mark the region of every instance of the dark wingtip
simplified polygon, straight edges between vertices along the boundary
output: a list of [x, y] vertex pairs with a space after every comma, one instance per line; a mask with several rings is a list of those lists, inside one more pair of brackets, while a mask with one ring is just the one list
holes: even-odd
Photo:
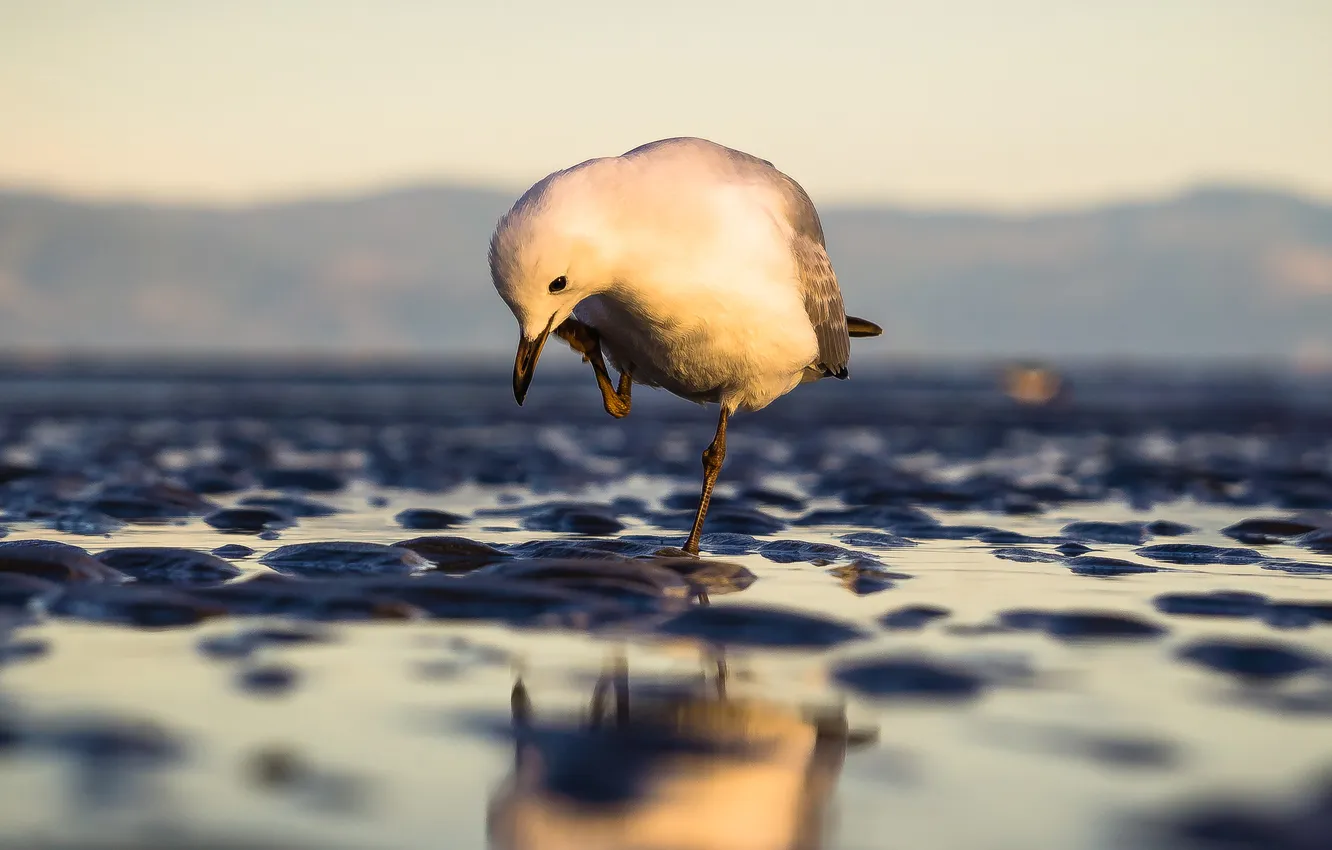
[[823, 366], [823, 374], [828, 377], [833, 377], [842, 380], [849, 378], [849, 371], [845, 366], [836, 371], [831, 370], [827, 366]]
[[883, 329], [876, 324], [867, 320], [851, 316], [846, 316], [849, 336], [854, 338], [879, 336], [883, 333]]

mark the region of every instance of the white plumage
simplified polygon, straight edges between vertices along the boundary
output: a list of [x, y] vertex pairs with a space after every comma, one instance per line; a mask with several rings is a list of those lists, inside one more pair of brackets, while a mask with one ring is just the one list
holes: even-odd
[[[498, 224], [489, 249], [493, 283], [518, 320], [521, 334], [514, 378], [515, 394], [521, 404], [546, 335], [554, 332], [586, 355], [596, 369], [609, 413], [628, 413], [630, 382], [660, 387], [686, 399], [721, 404], [721, 420], [711, 453], [719, 470], [727, 416], [739, 410], [759, 410], [805, 381], [828, 376], [847, 377], [849, 324], [815, 207], [798, 184], [764, 160], [701, 139], [683, 138], [652, 142], [618, 157], [593, 159], [544, 178], [525, 193]], [[619, 396], [604, 377], [603, 352], [624, 377]], [[879, 332], [873, 324], [853, 319], [862, 336]], [[700, 528], [711, 486], [706, 480], [696, 531]], [[695, 532], [685, 550], [697, 551]]]

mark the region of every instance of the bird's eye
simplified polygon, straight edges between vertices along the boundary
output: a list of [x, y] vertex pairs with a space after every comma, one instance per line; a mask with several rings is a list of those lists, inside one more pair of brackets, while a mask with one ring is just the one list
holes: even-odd
[[548, 287], [549, 293], [556, 293], [565, 289], [567, 285], [567, 277], [562, 275], [553, 280]]

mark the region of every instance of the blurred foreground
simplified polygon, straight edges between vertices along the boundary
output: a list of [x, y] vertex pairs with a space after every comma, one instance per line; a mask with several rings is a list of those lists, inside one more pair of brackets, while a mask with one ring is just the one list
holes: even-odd
[[13, 363], [0, 369], [0, 688], [0, 847], [697, 848], [1325, 848], [1332, 834], [1332, 388], [1326, 379], [1276, 372], [1080, 370], [1055, 375], [1041, 366], [857, 369], [852, 380], [803, 387], [762, 413], [739, 417], [699, 561], [679, 557], [712, 414], [659, 393], [642, 391], [624, 422], [604, 415], [591, 379], [561, 352], [541, 365], [525, 408], [514, 405], [504, 363], [448, 374], [426, 364]]

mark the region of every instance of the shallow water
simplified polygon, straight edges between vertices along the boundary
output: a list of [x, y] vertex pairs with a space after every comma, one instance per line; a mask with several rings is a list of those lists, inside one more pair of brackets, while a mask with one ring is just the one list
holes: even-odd
[[[287, 545], [339, 541], [387, 544], [439, 534], [492, 544], [503, 567], [444, 562], [449, 577], [397, 549], [351, 568], [325, 556], [273, 566], [302, 574], [282, 585], [284, 613], [254, 617], [233, 597], [209, 595], [218, 576], [169, 574], [158, 598], [124, 585], [60, 576], [25, 606], [4, 595], [0, 675], [0, 846], [487, 847], [487, 833], [529, 835], [529, 846], [739, 847], [782, 832], [802, 799], [824, 815], [825, 848], [1332, 847], [1332, 558], [1332, 418], [1325, 386], [1288, 376], [1086, 375], [1056, 404], [1030, 408], [1006, 399], [986, 372], [896, 373], [810, 387], [733, 426], [723, 486], [703, 561], [739, 566], [739, 582], [710, 584], [703, 608], [694, 567], [650, 555], [682, 541], [713, 413], [646, 391], [623, 423], [601, 413], [588, 375], [538, 374], [527, 408], [514, 407], [503, 374], [463, 380], [414, 375], [336, 380], [287, 375], [37, 375], [3, 375], [0, 574], [37, 569], [5, 546], [31, 538], [71, 543], [94, 555], [122, 547], [252, 548], [232, 586], [272, 573], [264, 556]], [[282, 516], [269, 533], [224, 532], [225, 510], [259, 494], [296, 496], [337, 510], [326, 516]], [[630, 541], [612, 567], [643, 582], [630, 588], [610, 571], [571, 579], [569, 562], [534, 559], [533, 541], [573, 541], [562, 553], [592, 565], [607, 537]], [[461, 521], [443, 530], [404, 529], [394, 517], [409, 507], [449, 511]], [[1231, 527], [1248, 518], [1294, 518], [1304, 526], [1253, 542]], [[836, 743], [813, 748], [799, 708], [831, 710]], [[710, 720], [658, 723], [667, 689]], [[601, 676], [609, 712], [600, 730], [587, 729]], [[423, 593], [431, 581], [450, 583], [448, 606]], [[737, 722], [717, 720], [720, 702], [744, 707]], [[267, 641], [245, 636], [263, 625], [289, 629]], [[173, 481], [202, 503], [150, 486]], [[507, 587], [547, 596], [493, 599]], [[1165, 544], [1201, 544], [1208, 549], [1140, 550]], [[528, 767], [513, 795], [516, 752]], [[513, 563], [548, 570], [514, 578]]]

